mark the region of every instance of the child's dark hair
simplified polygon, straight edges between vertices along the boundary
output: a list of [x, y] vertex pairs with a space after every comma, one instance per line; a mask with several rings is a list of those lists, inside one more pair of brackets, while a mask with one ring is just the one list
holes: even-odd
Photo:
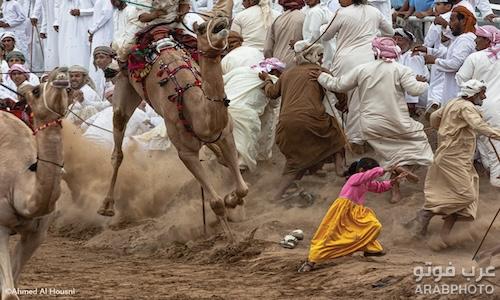
[[348, 178], [353, 175], [357, 173], [362, 169], [365, 171], [375, 168], [380, 166], [378, 162], [375, 159], [367, 157], [365, 157], [352, 163], [349, 168], [345, 173], [344, 171], [344, 177]]

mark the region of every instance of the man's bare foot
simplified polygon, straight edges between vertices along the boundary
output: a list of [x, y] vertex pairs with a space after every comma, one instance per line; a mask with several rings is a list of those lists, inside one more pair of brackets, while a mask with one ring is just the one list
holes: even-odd
[[315, 265], [315, 263], [307, 261], [305, 262], [304, 262], [298, 270], [299, 273], [309, 272], [313, 270]]

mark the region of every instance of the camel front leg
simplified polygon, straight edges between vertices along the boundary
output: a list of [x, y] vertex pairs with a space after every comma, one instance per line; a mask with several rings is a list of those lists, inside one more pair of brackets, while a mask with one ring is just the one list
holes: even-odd
[[119, 169], [123, 160], [123, 156], [122, 145], [127, 124], [133, 113], [140, 103], [141, 99], [130, 83], [128, 78], [122, 74], [120, 74], [115, 86], [115, 92], [113, 96], [113, 127], [114, 147], [112, 157], [113, 174], [107, 195], [98, 211], [98, 214], [111, 217], [115, 215], [114, 206], [114, 191]]
[[199, 150], [201, 147], [201, 143], [193, 137], [185, 134], [181, 139], [179, 132], [181, 129], [170, 122], [165, 122], [168, 135], [172, 143], [178, 151], [178, 156], [184, 164], [200, 184], [208, 196], [210, 205], [213, 211], [219, 220], [231, 243], [234, 242], [234, 237], [229, 225], [227, 218], [227, 214], [223, 199], [217, 194], [213, 186], [209, 181], [204, 168], [199, 159]]
[[13, 271], [14, 281], [17, 285], [21, 272], [28, 261], [46, 238], [47, 230], [48, 230], [49, 218], [45, 217], [37, 221], [32, 222], [38, 222], [32, 230], [25, 232], [21, 233], [21, 239], [17, 244], [15, 250], [13, 258]]
[[[238, 155], [234, 139], [232, 132], [232, 126], [228, 124], [228, 133], [225, 133], [217, 143], [221, 151], [222, 156], [233, 176], [233, 180], [235, 181], [236, 185], [236, 189], [232, 192], [224, 197], [224, 202], [226, 206], [230, 208], [234, 208], [239, 205], [243, 205], [244, 202], [243, 199], [248, 193], [248, 187], [241, 174], [239, 167], [238, 159]], [[232, 124], [232, 120], [229, 120], [229, 124]]]
[[16, 294], [14, 280], [12, 271], [11, 260], [9, 250], [9, 244], [10, 230], [4, 227], [0, 227], [0, 261], [1, 283], [1, 300], [17, 300], [19, 299]]

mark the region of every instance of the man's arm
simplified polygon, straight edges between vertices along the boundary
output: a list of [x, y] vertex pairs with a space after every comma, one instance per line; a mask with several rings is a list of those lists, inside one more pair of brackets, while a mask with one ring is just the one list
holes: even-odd
[[491, 127], [486, 121], [485, 122], [479, 112], [473, 107], [467, 106], [461, 112], [461, 116], [464, 121], [466, 121], [469, 126], [473, 129], [481, 134], [494, 139], [500, 139], [500, 129], [495, 128]]

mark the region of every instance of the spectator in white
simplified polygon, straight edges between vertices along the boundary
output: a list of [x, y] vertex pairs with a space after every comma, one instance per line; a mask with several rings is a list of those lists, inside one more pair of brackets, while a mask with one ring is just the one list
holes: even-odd
[[29, 55], [27, 65], [29, 65], [32, 72], [43, 72], [44, 68], [44, 55], [43, 51], [42, 40], [39, 34], [40, 29], [38, 26], [40, 25], [38, 21], [43, 19], [42, 4], [42, 0], [33, 0], [27, 1], [28, 6], [25, 12], [27, 16], [26, 25], [26, 33], [28, 44], [29, 53], [26, 54]]
[[102, 100], [96, 92], [94, 83], [89, 77], [87, 69], [81, 66], [76, 65], [69, 67], [70, 84], [71, 88], [70, 95], [70, 106], [72, 110], [77, 116], [73, 114], [69, 115], [70, 120], [76, 124], [82, 124], [82, 119], [85, 120], [106, 107], [109, 106], [109, 102]]
[[[458, 6], [462, 6], [466, 8], [475, 15], [476, 7], [480, 12], [482, 17], [487, 21], [492, 22], [494, 18], [499, 17], [493, 13], [489, 0], [449, 0], [453, 5], [452, 9]], [[446, 18], [446, 14], [445, 16], [437, 16], [434, 21], [434, 24], [440, 25], [444, 28], [449, 28], [449, 18]]]
[[[379, 10], [367, 4], [365, 0], [339, 0], [343, 8], [339, 10], [332, 24], [326, 31], [322, 38], [327, 41], [336, 37], [336, 43], [337, 47], [332, 65], [332, 72], [333, 76], [339, 76], [348, 72], [360, 65], [375, 60], [372, 48], [372, 41], [380, 31], [384, 35], [393, 35], [394, 33], [391, 23], [387, 22]], [[347, 115], [346, 133], [350, 143], [355, 144], [363, 144], [361, 137], [359, 112], [360, 98], [358, 87], [347, 92], [347, 99], [341, 100], [347, 100], [349, 113]]]
[[[424, 57], [419, 55], [412, 55], [412, 51], [408, 51], [413, 48], [411, 47], [416, 41], [415, 36], [410, 32], [402, 28], [396, 28], [395, 31], [394, 39], [401, 50], [401, 54], [397, 61], [401, 64], [410, 68], [416, 75], [420, 75], [429, 81], [429, 71], [425, 64]], [[409, 112], [412, 117], [417, 117], [416, 106], [419, 102], [419, 96], [413, 96], [407, 93], [405, 95], [405, 99], [407, 103]], [[426, 96], [423, 93], [422, 96]]]
[[[320, 4], [320, 0], [305, 0], [307, 7], [304, 11], [305, 12], [305, 16], [302, 33], [304, 40], [310, 43], [316, 42], [316, 40], [320, 37], [321, 33], [321, 26], [329, 24], [332, 19], [334, 15], [326, 6]], [[330, 68], [333, 58], [335, 47], [335, 42], [333, 38], [332, 40], [328, 41], [321, 41], [324, 49], [323, 66], [328, 69]]]
[[[447, 46], [443, 45], [442, 38], [443, 28], [439, 25], [432, 23], [429, 28], [426, 35], [422, 46], [418, 46], [413, 49], [414, 52], [422, 52], [430, 54], [436, 57], [445, 57], [447, 50]], [[427, 108], [425, 116], [428, 120], [431, 113], [439, 108], [443, 92], [444, 82], [444, 73], [438, 70], [437, 65], [432, 65], [431, 68], [429, 88], [427, 95]], [[449, 20], [449, 16], [451, 15], [452, 3], [448, 0], [434, 0], [434, 10], [435, 14]]]
[[107, 67], [111, 65], [116, 55], [115, 51], [111, 47], [105, 46], [100, 46], [94, 49], [93, 58], [93, 66], [90, 68], [94, 71], [89, 73], [90, 78], [91, 77], [95, 84], [96, 88], [96, 92], [104, 99], [104, 93], [106, 86], [106, 80], [104, 71]]
[[[483, 103], [482, 110], [486, 122], [493, 127], [500, 128], [500, 34], [500, 30], [495, 27], [490, 25], [477, 27], [476, 32], [477, 37], [476, 42], [476, 48], [477, 52], [470, 55], [457, 73], [456, 78], [459, 85], [474, 79], [481, 81], [488, 87], [486, 91], [486, 98]], [[496, 156], [495, 151], [486, 136], [480, 135], [478, 141], [478, 149], [480, 153], [483, 166], [490, 172], [490, 183], [494, 186], [500, 188], [500, 162]], [[492, 140], [497, 151], [500, 151], [500, 141], [496, 140]]]
[[[17, 51], [12, 51], [6, 56], [6, 60], [9, 68], [11, 68], [17, 64], [24, 66], [26, 61], [24, 56], [21, 52]], [[3, 83], [11, 89], [16, 89], [16, 85], [13, 81], [10, 76], [4, 74]], [[37, 76], [33, 74], [28, 71], [26, 74], [28, 78], [29, 83], [35, 86], [39, 84], [39, 80]], [[17, 95], [9, 90], [2, 87], [2, 93], [10, 95], [12, 99], [16, 99]]]
[[[191, 0], [191, 10], [195, 12], [208, 12], [212, 10], [213, 9], [214, 1], [212, 0]], [[235, 1], [235, 7], [237, 6]], [[236, 11], [239, 12], [239, 11], [240, 10]]]
[[88, 38], [88, 31], [93, 13], [93, 2], [90, 0], [66, 0], [56, 2], [56, 15], [55, 30], [59, 32], [58, 48], [59, 54], [59, 64], [65, 66], [76, 64], [88, 68], [91, 53]]
[[4, 0], [1, 7], [4, 16], [0, 20], [0, 32], [5, 33], [3, 32], [9, 31], [15, 34], [17, 47], [24, 53], [28, 53], [27, 41], [26, 32], [26, 27], [25, 23], [27, 18], [22, 9], [19, 3], [15, 0]]
[[[84, 132], [83, 137], [104, 147], [109, 150], [113, 149], [114, 141], [112, 132], [113, 130], [113, 108], [110, 103], [108, 107], [97, 113], [88, 119], [80, 126]], [[146, 103], [143, 101], [136, 110], [135, 110], [127, 124], [125, 131], [124, 146], [127, 147], [130, 137], [142, 134], [151, 129], [147, 124], [148, 117], [144, 111]], [[112, 101], [112, 91], [108, 91], [108, 101]], [[110, 132], [102, 130], [101, 127], [110, 131]]]
[[56, 11], [55, 4], [56, 0], [36, 0], [41, 3], [42, 16], [42, 20], [40, 32], [40, 38], [44, 40], [43, 44], [44, 64], [44, 70], [52, 70], [58, 66], [59, 66], [59, 60], [58, 37], [59, 33], [55, 30], [53, 25], [56, 21]]
[[230, 29], [239, 33], [243, 39], [243, 46], [253, 47], [263, 51], [266, 34], [274, 20], [278, 15], [278, 13], [273, 11], [270, 6], [269, 0], [243, 0], [244, 10], [235, 15]]
[[331, 12], [336, 13], [339, 8], [340, 10], [341, 6], [338, 0], [329, 0], [321, 3], [324, 4]]
[[19, 48], [16, 47], [16, 37], [14, 33], [9, 31], [5, 32], [1, 35], [1, 42], [2, 44], [6, 55], [11, 52], [13, 51], [17, 51], [22, 52]]
[[133, 18], [135, 11], [134, 7], [127, 5], [127, 3], [120, 0], [110, 0], [114, 8], [113, 19], [113, 31], [114, 29], [112, 46], [113, 50], [118, 51], [118, 49], [124, 45], [126, 37], [127, 30], [127, 26], [133, 26], [128, 21]]
[[[8, 98], [13, 100], [17, 102], [19, 100], [17, 93], [13, 92], [23, 84], [30, 84], [35, 86], [39, 84], [38, 78], [29, 72], [30, 71], [21, 64], [12, 64], [5, 78], [6, 79], [4, 84], [11, 89], [5, 89], [3, 86], [1, 93], [3, 98]], [[35, 77], [37, 81], [29, 82], [34, 80], [33, 77]]]
[[95, 47], [104, 46], [110, 46], [113, 40], [113, 6], [110, 0], [96, 0], [94, 4], [94, 11], [92, 19], [91, 24], [88, 31], [89, 35], [89, 40], [91, 44], [91, 49], [93, 54]]
[[460, 89], [455, 79], [455, 75], [462, 65], [467, 57], [475, 51], [475, 29], [476, 19], [473, 13], [463, 6], [456, 6], [452, 11], [449, 25], [453, 35], [455, 38], [450, 45], [445, 58], [436, 58], [435, 56], [428, 54], [424, 56], [426, 64], [435, 64], [438, 70], [445, 73], [444, 80], [443, 95], [441, 101], [441, 105], [444, 106], [450, 100], [456, 98]]
[[267, 33], [263, 51], [265, 58], [270, 58], [275, 57], [286, 64], [287, 68], [295, 66], [294, 58], [295, 54], [291, 47], [296, 41], [303, 40], [302, 31], [305, 15], [301, 10], [305, 4], [303, 0], [279, 0], [280, 5], [283, 7], [284, 11], [274, 22], [269, 29]]

